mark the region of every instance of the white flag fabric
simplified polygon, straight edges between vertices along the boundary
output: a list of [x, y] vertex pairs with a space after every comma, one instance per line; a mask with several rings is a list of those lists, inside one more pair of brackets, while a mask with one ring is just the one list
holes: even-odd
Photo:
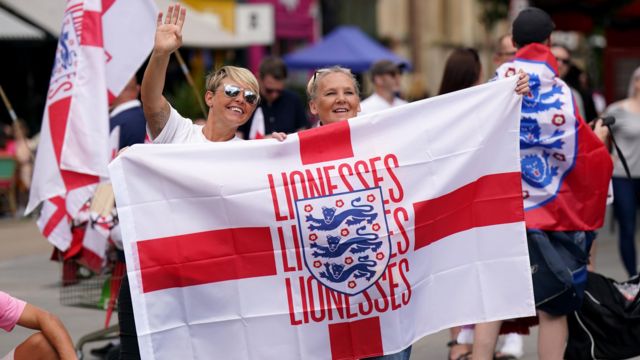
[[139, 0], [135, 1], [117, 0], [103, 1], [103, 14], [102, 21], [104, 30], [104, 46], [107, 57], [106, 72], [107, 78], [106, 80], [110, 98], [117, 96], [148, 56], [153, 46], [158, 12], [157, 6], [153, 0]]
[[253, 116], [248, 137], [250, 139], [260, 139], [265, 137], [265, 131], [264, 114], [261, 107], [258, 107], [253, 115]]
[[353, 359], [399, 352], [423, 336], [452, 326], [535, 315], [534, 300], [525, 232], [519, 159], [519, 124], [521, 100], [514, 92], [515, 77], [290, 135], [285, 141], [263, 140], [202, 144], [134, 146], [110, 164], [123, 239], [142, 359]]
[[135, 1], [115, 0], [68, 0], [65, 12], [44, 112], [40, 141], [36, 157], [33, 181], [26, 213], [32, 212], [40, 203], [45, 202], [38, 223], [44, 236], [61, 250], [66, 250], [71, 243], [70, 221], [91, 195], [100, 179], [108, 176], [107, 165], [111, 158], [109, 134], [108, 102], [110, 97], [117, 95], [142, 63], [152, 48], [157, 10], [152, 0]]

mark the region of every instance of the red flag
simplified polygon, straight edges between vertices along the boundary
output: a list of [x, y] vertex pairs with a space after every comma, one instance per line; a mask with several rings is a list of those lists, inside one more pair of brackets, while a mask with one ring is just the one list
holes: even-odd
[[576, 230], [592, 230], [600, 228], [603, 223], [608, 188], [612, 173], [613, 165], [607, 149], [580, 117], [577, 111], [571, 88], [558, 77], [556, 61], [549, 48], [541, 44], [531, 44], [519, 50], [514, 61], [502, 65], [495, 74], [499, 78], [514, 75], [520, 68], [530, 75], [531, 92], [523, 97], [520, 140], [523, 195], [527, 227], [545, 230], [565, 231]]

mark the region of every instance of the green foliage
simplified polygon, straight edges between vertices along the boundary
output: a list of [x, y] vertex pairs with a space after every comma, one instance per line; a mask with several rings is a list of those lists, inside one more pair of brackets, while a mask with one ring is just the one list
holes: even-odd
[[508, 18], [509, 4], [509, 0], [478, 0], [482, 8], [481, 16], [480, 20], [485, 26], [488, 30], [492, 30], [492, 29], [498, 21]]
[[[176, 85], [173, 89], [173, 91], [166, 94], [167, 99], [172, 106], [183, 116], [193, 120], [203, 117], [202, 111], [193, 90], [185, 80]], [[200, 90], [198, 96], [203, 97], [204, 93]], [[202, 89], [202, 86], [195, 85], [198, 89]]]

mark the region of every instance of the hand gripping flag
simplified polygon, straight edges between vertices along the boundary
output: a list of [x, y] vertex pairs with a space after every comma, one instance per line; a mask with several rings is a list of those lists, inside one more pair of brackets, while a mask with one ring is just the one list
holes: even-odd
[[514, 61], [502, 65], [495, 73], [499, 79], [515, 74], [520, 68], [529, 74], [531, 92], [523, 97], [520, 142], [523, 193], [526, 223], [528, 228], [559, 231], [584, 230], [592, 230], [600, 228], [603, 224], [608, 188], [612, 173], [612, 161], [606, 148], [585, 123], [577, 111], [570, 87], [557, 76], [557, 62], [547, 46], [539, 44], [531, 44], [519, 50]]
[[515, 77], [291, 135], [282, 143], [272, 140], [199, 144], [134, 146], [109, 165], [123, 236], [141, 355], [145, 359], [352, 359], [399, 352], [424, 335], [457, 325], [535, 315], [522, 205], [518, 143], [521, 98], [514, 93]]
[[69, 0], [65, 11], [46, 103], [40, 140], [34, 170], [34, 178], [26, 213], [33, 211], [40, 203], [44, 202], [38, 224], [44, 236], [59, 249], [67, 250], [71, 242], [70, 222], [91, 195], [100, 178], [107, 176], [107, 165], [110, 159], [108, 112], [108, 98], [117, 95], [142, 63], [152, 47], [157, 10], [151, 0], [138, 1], [110, 0]]

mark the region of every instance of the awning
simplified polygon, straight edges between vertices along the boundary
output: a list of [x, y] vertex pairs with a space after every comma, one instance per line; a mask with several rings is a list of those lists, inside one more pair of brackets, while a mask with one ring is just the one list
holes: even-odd
[[46, 36], [45, 32], [29, 24], [1, 8], [0, 9], [0, 40], [43, 40]]
[[284, 60], [291, 69], [314, 69], [338, 65], [346, 67], [355, 72], [363, 72], [368, 70], [374, 62], [381, 60], [389, 60], [397, 64], [402, 64], [408, 69], [412, 68], [409, 61], [395, 54], [368, 36], [357, 27], [353, 26], [340, 26], [327, 35], [317, 43], [285, 56]]
[[[266, 4], [236, 4], [236, 32], [232, 33], [224, 30], [220, 24], [219, 20], [214, 14], [199, 12], [183, 4], [187, 9], [187, 18], [183, 30], [183, 46], [208, 48], [241, 47], [252, 45], [265, 45], [273, 43], [274, 38], [273, 21], [274, 17], [273, 6]], [[36, 24], [53, 36], [57, 38], [60, 32], [62, 19], [65, 10], [66, 2], [59, 0], [0, 0], [0, 5], [7, 7]], [[169, 0], [155, 0], [159, 9], [165, 12], [169, 4], [176, 2]]]
[[65, 1], [56, 0], [52, 1], [48, 0], [0, 0], [2, 6], [10, 9], [16, 13], [20, 14], [23, 18], [27, 19], [38, 26], [43, 29], [51, 35], [57, 38], [61, 29], [62, 19], [66, 4]]

